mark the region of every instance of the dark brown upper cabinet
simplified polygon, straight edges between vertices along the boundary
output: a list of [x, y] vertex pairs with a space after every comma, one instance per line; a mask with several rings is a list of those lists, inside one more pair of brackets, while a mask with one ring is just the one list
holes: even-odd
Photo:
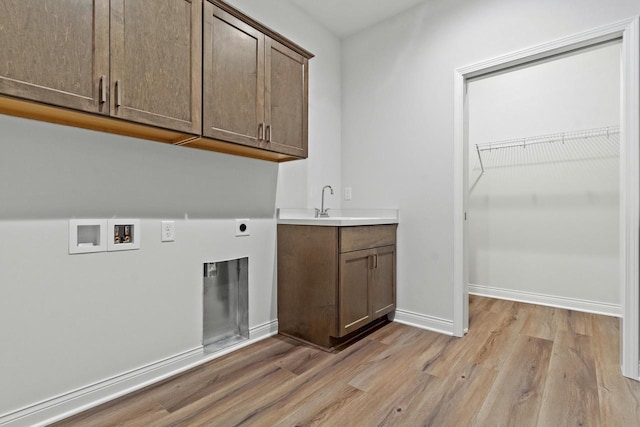
[[268, 149], [281, 153], [306, 158], [308, 153], [308, 59], [277, 41], [266, 37], [266, 59], [265, 124], [265, 139]]
[[264, 29], [248, 18], [235, 14], [223, 2], [204, 3], [203, 81], [203, 136], [302, 158], [307, 158], [308, 74], [308, 59], [311, 55], [307, 52], [294, 49], [266, 34]]
[[[96, 113], [179, 132], [199, 134], [201, 130], [201, 82], [202, 0], [60, 0], [43, 2], [36, 0], [3, 0], [0, 4], [0, 45], [2, 49], [0, 72], [0, 93], [22, 99], [41, 102], [84, 112]], [[111, 123], [58, 111], [47, 111], [36, 106], [17, 107], [6, 101], [1, 112], [127, 134], [172, 142], [189, 137], [118, 123]]]
[[199, 134], [201, 125], [201, 33], [202, 5], [201, 0], [111, 0], [111, 68], [110, 91], [111, 95], [110, 110], [112, 116], [135, 122], [147, 124], [189, 133]]
[[93, 113], [108, 114], [109, 44], [109, 0], [58, 0], [54, 1], [28, 0], [2, 0], [0, 6], [0, 93], [16, 97]]
[[0, 113], [180, 145], [279, 162], [307, 157], [308, 61], [312, 54], [220, 0], [0, 0]]
[[264, 136], [264, 89], [265, 85], [264, 74], [264, 35], [258, 30], [210, 3], [205, 2], [203, 70], [203, 89], [204, 97], [203, 108], [204, 136], [254, 147], [258, 147]]

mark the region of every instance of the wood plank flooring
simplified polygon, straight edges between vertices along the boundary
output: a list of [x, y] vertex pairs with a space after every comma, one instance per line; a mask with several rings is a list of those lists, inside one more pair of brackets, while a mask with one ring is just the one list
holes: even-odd
[[327, 353], [283, 337], [270, 338], [160, 383], [55, 424], [59, 426], [436, 426], [550, 426], [640, 426], [640, 383], [621, 377], [619, 366], [619, 319], [559, 309], [478, 297], [470, 297], [470, 332], [463, 340], [395, 323], [390, 323], [336, 354]]

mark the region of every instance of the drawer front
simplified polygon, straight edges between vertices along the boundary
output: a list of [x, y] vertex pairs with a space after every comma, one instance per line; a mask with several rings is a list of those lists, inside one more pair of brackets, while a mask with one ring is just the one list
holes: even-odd
[[396, 243], [396, 232], [397, 224], [389, 224], [387, 225], [376, 225], [366, 226], [340, 227], [340, 253], [373, 248], [382, 246], [393, 245]]

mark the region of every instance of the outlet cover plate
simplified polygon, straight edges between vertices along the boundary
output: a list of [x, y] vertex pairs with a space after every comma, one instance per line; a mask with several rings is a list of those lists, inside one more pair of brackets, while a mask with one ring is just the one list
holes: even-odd
[[352, 187], [345, 187], [344, 190], [344, 200], [348, 201], [352, 200]]
[[235, 232], [236, 237], [247, 236], [251, 235], [250, 234], [250, 220], [248, 219], [236, 219]]
[[175, 221], [161, 221], [161, 242], [171, 242], [175, 241]]

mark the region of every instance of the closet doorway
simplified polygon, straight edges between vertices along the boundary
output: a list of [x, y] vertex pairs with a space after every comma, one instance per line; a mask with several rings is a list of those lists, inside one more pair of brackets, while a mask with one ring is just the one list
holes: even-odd
[[614, 40], [510, 69], [477, 77], [467, 81], [469, 159], [468, 168], [468, 254], [469, 292], [473, 294], [621, 317], [619, 237], [620, 200], [620, 40]]
[[[455, 76], [455, 112], [454, 325], [454, 335], [462, 336], [468, 329], [468, 291], [559, 306], [558, 301], [575, 304], [572, 309], [622, 315], [622, 373], [629, 378], [639, 379], [638, 275], [639, 195], [639, 79], [638, 42], [639, 21], [635, 18], [456, 70]], [[550, 75], [564, 74], [565, 81], [555, 88]], [[598, 86], [577, 89], [582, 83], [598, 81]], [[605, 69], [586, 71], [589, 62]]]

